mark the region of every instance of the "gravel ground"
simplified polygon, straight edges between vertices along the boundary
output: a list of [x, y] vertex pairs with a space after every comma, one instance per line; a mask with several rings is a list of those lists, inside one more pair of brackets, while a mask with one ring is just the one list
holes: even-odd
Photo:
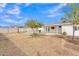
[[78, 47], [75, 47], [77, 46], [71, 44], [71, 43], [65, 41], [64, 39], [56, 37], [57, 36], [49, 36], [51, 35], [47, 36], [42, 36], [34, 38], [31, 37], [27, 35], [29, 33], [11, 33], [9, 34], [1, 34], [0, 37], [0, 43], [1, 47], [0, 45], [1, 50], [0, 51], [0, 55], [14, 55], [14, 56], [18, 55], [21, 56], [19, 55], [32, 56], [72, 56], [73, 55], [78, 56], [79, 55], [79, 51], [73, 48], [77, 48], [78, 49]]

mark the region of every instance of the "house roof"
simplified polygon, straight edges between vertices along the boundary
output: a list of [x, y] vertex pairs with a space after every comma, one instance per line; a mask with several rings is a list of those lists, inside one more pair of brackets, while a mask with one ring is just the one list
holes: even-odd
[[70, 23], [62, 23], [58, 24], [47, 24], [43, 26], [60, 26], [69, 25], [73, 25]]
[[43, 25], [46, 26], [61, 26], [61, 24], [45, 24], [47, 25]]

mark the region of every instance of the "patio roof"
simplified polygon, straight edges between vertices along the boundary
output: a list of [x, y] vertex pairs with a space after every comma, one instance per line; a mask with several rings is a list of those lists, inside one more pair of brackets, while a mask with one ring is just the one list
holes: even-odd
[[61, 26], [61, 24], [45, 24], [47, 25], [43, 25], [46, 26]]
[[73, 25], [70, 23], [62, 23], [58, 24], [47, 24], [43, 26], [60, 26], [69, 25]]

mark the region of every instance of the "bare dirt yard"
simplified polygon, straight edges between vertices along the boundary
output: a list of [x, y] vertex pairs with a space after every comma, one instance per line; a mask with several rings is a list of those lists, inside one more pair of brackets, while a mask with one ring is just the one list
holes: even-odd
[[49, 36], [51, 35], [47, 36], [49, 35], [46, 36], [42, 36], [34, 38], [29, 36], [30, 35], [26, 35], [29, 33], [10, 33], [6, 34], [0, 34], [0, 55], [7, 56], [73, 56], [71, 55], [78, 56], [79, 54], [79, 47], [77, 45], [70, 43], [63, 39], [55, 36]]

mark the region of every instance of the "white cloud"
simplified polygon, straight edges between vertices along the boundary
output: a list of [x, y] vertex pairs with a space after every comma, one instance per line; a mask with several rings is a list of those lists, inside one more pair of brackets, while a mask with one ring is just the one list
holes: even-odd
[[10, 23], [14, 24], [18, 24], [25, 23], [26, 20], [17, 20], [9, 18], [6, 18], [1, 21], [0, 22]]
[[13, 23], [15, 23], [13, 24], [17, 23], [17, 21], [13, 19], [9, 18], [4, 18], [1, 22]]
[[6, 8], [4, 7], [6, 7], [6, 3], [0, 3], [0, 7]]
[[0, 3], [0, 13], [2, 13], [7, 4], [5, 3]]
[[8, 18], [10, 16], [8, 15], [4, 15], [5, 18]]
[[15, 23], [16, 21], [13, 19], [8, 19], [10, 18], [2, 20], [5, 22], [11, 23]]
[[23, 23], [27, 20], [20, 20], [16, 23]]
[[17, 6], [22, 5], [22, 3], [16, 3]]
[[17, 15], [16, 14], [16, 18], [20, 18], [19, 19], [24, 17]]
[[0, 13], [4, 12], [3, 11], [3, 8], [1, 6], [0, 8]]
[[54, 13], [58, 11], [62, 8], [68, 4], [63, 3], [65, 4], [59, 4], [58, 6], [54, 6], [56, 7], [52, 9], [47, 12]]
[[61, 13], [57, 13], [53, 14], [49, 14], [48, 17], [54, 17], [64, 15]]
[[32, 4], [30, 3], [26, 3], [25, 6], [30, 6]]
[[33, 3], [16, 3], [17, 6], [19, 6], [23, 4], [26, 6], [29, 6]]
[[7, 11], [7, 13], [12, 14], [19, 15], [20, 14], [20, 10], [19, 6], [16, 5], [13, 9]]
[[0, 19], [9, 18], [11, 16], [7, 15], [0, 15]]
[[[52, 9], [48, 10], [48, 17], [54, 17], [58, 16], [63, 15], [63, 13], [59, 13], [59, 10], [66, 6], [68, 4], [64, 3], [62, 4], [58, 4], [60, 5], [56, 6]], [[58, 12], [58, 13], [57, 14], [57, 12]]]

